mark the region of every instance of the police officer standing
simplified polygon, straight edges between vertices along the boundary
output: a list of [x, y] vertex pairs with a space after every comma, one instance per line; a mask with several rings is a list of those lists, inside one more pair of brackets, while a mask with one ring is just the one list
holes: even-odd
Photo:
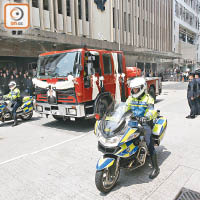
[[197, 84], [197, 94], [196, 103], [197, 107], [196, 114], [199, 115], [200, 115], [200, 78], [198, 72], [197, 74], [196, 72], [195, 77]]
[[190, 115], [186, 116], [187, 117], [185, 118], [194, 119], [196, 114], [197, 108], [196, 102], [197, 92], [197, 83], [195, 79], [194, 80], [194, 75], [192, 74], [190, 74], [188, 78], [189, 80], [189, 82], [187, 92], [187, 96], [188, 102], [190, 109]]

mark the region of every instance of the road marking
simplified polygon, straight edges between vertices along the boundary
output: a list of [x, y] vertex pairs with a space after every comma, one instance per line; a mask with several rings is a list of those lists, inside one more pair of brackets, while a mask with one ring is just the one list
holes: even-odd
[[44, 148], [40, 150], [25, 154], [21, 155], [11, 159], [1, 162], [0, 165], [3, 165], [8, 163], [14, 161], [24, 158], [30, 155], [34, 155], [47, 150], [51, 149], [66, 143], [71, 141], [76, 140], [83, 137], [88, 135], [89, 134], [91, 133], [86, 133], [88, 134], [83, 134], [81, 135], [68, 140], [63, 141], [54, 145]]

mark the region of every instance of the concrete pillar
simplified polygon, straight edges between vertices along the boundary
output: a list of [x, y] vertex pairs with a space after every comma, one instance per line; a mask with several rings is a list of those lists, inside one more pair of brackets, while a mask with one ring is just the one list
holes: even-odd
[[92, 13], [92, 1], [90, 0], [88, 0], [88, 5], [89, 19], [89, 37], [92, 38], [93, 38], [93, 28]]
[[63, 20], [63, 27], [64, 33], [67, 33], [67, 11], [66, 0], [62, 0], [62, 6]]
[[[29, 3], [30, 15], [30, 27], [32, 27], [32, 17], [34, 17], [32, 14], [32, 0], [29, 0], [28, 5]], [[1, 8], [1, 4], [0, 6]]]
[[78, 0], [74, 0], [74, 4], [75, 16], [75, 26], [76, 34], [78, 37], [80, 33], [79, 28], [79, 19], [78, 4]]
[[129, 19], [128, 15], [129, 17], [129, 8], [130, 4], [129, 6], [129, 1], [125, 1], [126, 5], [126, 10], [125, 8], [126, 12], [126, 20], [125, 18], [127, 26], [126, 29], [126, 44], [129, 45], [128, 34], [129, 36], [129, 22], [128, 17]]
[[72, 35], [76, 35], [75, 26], [75, 11], [74, 13], [75, 9], [75, 5], [74, 2], [75, 4], [74, 0], [70, 0], [70, 4], [71, 8], [70, 7], [71, 17], [71, 23]]
[[130, 7], [130, 30], [131, 28], [130, 33], [130, 45], [132, 45], [133, 47], [134, 43], [134, 30], [133, 26], [134, 22], [133, 11], [134, 13], [133, 8], [133, 0], [131, 0]]
[[54, 22], [56, 26], [55, 25], [56, 28], [57, 33], [59, 31], [58, 24], [58, 2], [54, 0], [53, 0], [54, 2], [54, 19], [55, 21]]
[[122, 44], [124, 40], [123, 39], [123, 34], [124, 36], [123, 31], [123, 26], [122, 28], [123, 24], [122, 22], [123, 18], [123, 1], [119, 0], [119, 17], [120, 31], [120, 44]]
[[38, 0], [39, 6], [40, 20], [40, 29], [43, 30], [44, 30], [44, 21], [43, 8], [43, 0], [39, 1]]
[[114, 15], [115, 19], [114, 24], [115, 22], [115, 41], [118, 42], [118, 14], [117, 16], [118, 9], [118, 0], [114, 0], [114, 5], [115, 11]]
[[86, 20], [86, 11], [85, 7], [86, 9], [85, 0], [81, 0], [81, 6], [82, 20], [82, 34], [86, 36], [86, 22], [85, 24]]
[[50, 28], [51, 32], [54, 32], [55, 27], [54, 22], [55, 24], [54, 19], [54, 8], [53, 1], [55, 0], [49, 0], [49, 5], [50, 19]]

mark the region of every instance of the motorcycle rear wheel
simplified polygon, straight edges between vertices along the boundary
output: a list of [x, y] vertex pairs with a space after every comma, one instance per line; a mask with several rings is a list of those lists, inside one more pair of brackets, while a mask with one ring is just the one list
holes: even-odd
[[26, 114], [20, 116], [22, 120], [27, 121], [25, 120], [30, 120], [32, 118], [33, 114], [33, 112], [30, 112]]
[[104, 169], [101, 171], [96, 171], [95, 179], [95, 183], [98, 190], [103, 193], [107, 193], [111, 191], [114, 187], [116, 184], [119, 177], [120, 171], [119, 166], [118, 169], [114, 171], [116, 172], [115, 173], [113, 177], [110, 172], [111, 168], [105, 169]]

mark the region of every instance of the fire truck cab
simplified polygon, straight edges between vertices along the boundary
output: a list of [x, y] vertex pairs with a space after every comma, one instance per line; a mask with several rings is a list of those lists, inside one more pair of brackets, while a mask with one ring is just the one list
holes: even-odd
[[35, 86], [36, 98], [36, 111], [47, 116], [51, 115], [58, 120], [68, 118], [75, 121], [75, 118], [93, 118], [96, 112], [102, 116], [113, 100], [120, 101], [126, 101], [128, 96], [125, 58], [123, 52], [119, 51], [111, 51], [91, 49], [81, 48], [82, 49], [77, 49], [44, 53], [40, 55], [38, 60], [37, 77], [33, 81]]

